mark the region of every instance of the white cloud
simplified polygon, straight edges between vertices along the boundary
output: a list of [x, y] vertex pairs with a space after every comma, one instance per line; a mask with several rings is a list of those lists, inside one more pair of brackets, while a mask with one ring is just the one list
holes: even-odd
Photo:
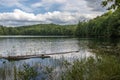
[[[11, 7], [18, 8], [11, 12], [4, 12], [0, 13], [0, 24], [6, 25], [9, 26], [11, 25], [12, 26], [26, 25], [30, 24], [47, 23], [65, 24], [74, 24], [78, 22], [80, 20], [88, 19], [93, 18], [104, 13], [103, 9], [100, 6], [99, 2], [100, 4], [101, 0], [95, 0], [38, 0], [38, 2], [32, 2], [29, 0], [0, 0], [0, 7], [2, 4], [2, 7]], [[93, 3], [94, 5], [91, 4]], [[98, 4], [99, 4], [99, 5], [95, 5]]]
[[30, 12], [32, 12], [35, 11], [31, 8], [24, 5], [20, 3], [16, 3], [16, 6], [25, 11]]
[[15, 9], [14, 12], [0, 13], [0, 20], [4, 21], [8, 21], [21, 20], [29, 20], [34, 19], [35, 15], [34, 17], [34, 14], [30, 13], [27, 13], [22, 11], [18, 9]]
[[23, 5], [21, 2], [27, 1], [25, 0], [0, 0], [0, 6], [1, 4], [4, 8], [4, 6], [11, 7], [18, 7], [18, 8], [23, 10], [27, 12], [33, 12], [33, 9], [32, 9], [28, 6]]
[[103, 0], [84, 0], [87, 2], [87, 6], [92, 8], [90, 9], [93, 11], [101, 12], [105, 12], [106, 10], [106, 8], [103, 8], [101, 4]]
[[31, 7], [34, 8], [38, 8], [43, 6], [43, 4], [41, 3], [37, 3], [39, 2], [32, 4]]
[[65, 3], [69, 1], [67, 0], [43, 0], [40, 2], [45, 3]]
[[[86, 13], [87, 13], [102, 12], [103, 10], [101, 5], [100, 7], [101, 1], [97, 0], [92, 0], [92, 1], [86, 0], [42, 0], [38, 2], [32, 4], [31, 7], [35, 9], [36, 11], [36, 9], [41, 10], [39, 9], [43, 8], [47, 11], [49, 11], [52, 7], [53, 9], [54, 4], [55, 5], [60, 5], [58, 6], [57, 6], [57, 10], [59, 11], [66, 12], [73, 12], [71, 13], [76, 12], [80, 12], [81, 14]], [[91, 4], [93, 3], [94, 5]], [[56, 8], [56, 6], [54, 7], [55, 8]], [[96, 2], [92, 2], [94, 1]]]
[[0, 5], [7, 6], [12, 7], [10, 6], [15, 6], [17, 2], [18, 3], [20, 2], [17, 0], [0, 0]]
[[63, 5], [67, 3], [67, 0], [41, 0], [41, 1], [31, 4], [31, 8], [35, 8], [34, 9], [42, 7], [43, 8], [48, 11], [49, 11], [49, 9], [53, 6], [55, 5], [53, 4], [61, 4], [61, 6], [65, 6]]
[[64, 24], [74, 24], [78, 22], [78, 21], [82, 19], [82, 20], [84, 19], [93, 18], [97, 16], [98, 14], [99, 13], [93, 14], [82, 14], [75, 12], [77, 13], [64, 12], [56, 11], [52, 12], [48, 12], [44, 14], [38, 14], [36, 15], [32, 13], [28, 13], [18, 9], [16, 9], [12, 12], [2, 13], [0, 13], [0, 24], [8, 26], [13, 26], [26, 25], [40, 23], [38, 24], [43, 23], [49, 23]]
[[60, 10], [61, 8], [61, 11], [76, 12], [81, 12], [82, 13], [86, 11], [90, 11], [90, 8], [86, 6], [86, 1], [82, 0], [69, 0], [69, 2], [64, 3], [64, 6], [61, 6]]

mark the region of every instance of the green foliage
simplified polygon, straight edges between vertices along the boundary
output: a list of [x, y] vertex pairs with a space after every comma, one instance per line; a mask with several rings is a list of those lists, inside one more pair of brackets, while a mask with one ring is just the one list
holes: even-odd
[[77, 29], [76, 27], [76, 33], [75, 31], [76, 36], [81, 37], [81, 36], [86, 37], [100, 37], [98, 36], [107, 37], [119, 37], [120, 35], [120, 13], [119, 15], [120, 10], [119, 9], [114, 12], [110, 11], [106, 13], [99, 17], [97, 17], [87, 22], [79, 22]]
[[120, 13], [119, 15], [120, 10], [119, 9], [117, 10], [109, 17], [108, 24], [107, 26], [111, 27], [110, 28], [110, 30], [111, 36], [115, 37], [113, 36], [120, 36]]
[[23, 65], [23, 70], [19, 70], [18, 73], [19, 80], [35, 80], [36, 76], [37, 78], [38, 72], [33, 68], [35, 67], [30, 67], [30, 65], [26, 64]]
[[[88, 21], [80, 22], [76, 25], [64, 25], [48, 24], [41, 24], [28, 26], [14, 27], [8, 27], [0, 26], [0, 35], [44, 35], [42, 36], [48, 35], [46, 36], [52, 35], [69, 36], [86, 37], [120, 37], [120, 13], [119, 15], [120, 10], [118, 7], [113, 13], [112, 9], [111, 11], [109, 11], [101, 16], [99, 16], [95, 18]], [[104, 5], [108, 3], [104, 2]], [[113, 0], [109, 0], [111, 1]]]
[[95, 57], [97, 58], [91, 57], [90, 57], [86, 59], [81, 60], [77, 60], [72, 63], [74, 64], [70, 66], [72, 67], [67, 68], [66, 72], [63, 74], [61, 78], [63, 79], [61, 80], [119, 80], [120, 78], [120, 63], [118, 59], [115, 58], [117, 57], [111, 56], [103, 56], [102, 58], [100, 57]]
[[73, 25], [62, 25], [48, 24], [39, 24], [37, 25], [26, 26], [16, 27], [6, 27], [0, 26], [0, 35], [62, 35], [65, 36], [63, 35], [68, 36], [73, 36], [74, 35], [75, 27], [77, 26]]
[[108, 8], [108, 10], [112, 9], [117, 10], [119, 7], [120, 9], [120, 0], [103, 0], [102, 4], [104, 8], [105, 7], [108, 5], [110, 5]]

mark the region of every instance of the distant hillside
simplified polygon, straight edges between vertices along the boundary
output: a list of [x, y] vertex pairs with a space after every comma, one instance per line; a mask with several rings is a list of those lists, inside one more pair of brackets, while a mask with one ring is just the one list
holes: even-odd
[[115, 11], [110, 11], [106, 13], [101, 16], [99, 16], [95, 18], [85, 22], [80, 22], [76, 25], [64, 25], [48, 24], [40, 24], [27, 26], [15, 27], [6, 27], [0, 26], [0, 35], [55, 35], [68, 36], [85, 37], [120, 37], [120, 9], [119, 9]]
[[75, 32], [76, 25], [63, 25], [49, 24], [39, 24], [35, 25], [26, 26], [16, 27], [6, 27], [0, 26], [0, 35], [67, 35], [71, 36], [74, 35], [74, 30]]

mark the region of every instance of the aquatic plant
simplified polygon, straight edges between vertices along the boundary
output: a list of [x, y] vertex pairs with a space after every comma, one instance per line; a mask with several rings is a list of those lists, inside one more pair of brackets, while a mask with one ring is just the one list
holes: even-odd
[[38, 72], [35, 68], [30, 66], [31, 65], [25, 64], [23, 66], [23, 70], [19, 70], [18, 72], [18, 76], [19, 80], [35, 80], [36, 76], [37, 78]]

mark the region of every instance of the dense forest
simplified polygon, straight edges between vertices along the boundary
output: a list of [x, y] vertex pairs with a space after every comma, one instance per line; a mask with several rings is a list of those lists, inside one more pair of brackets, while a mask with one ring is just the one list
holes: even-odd
[[120, 12], [119, 14], [120, 10], [120, 9], [115, 10], [117, 11], [109, 11], [101, 16], [96, 17], [96, 18], [91, 20], [87, 22], [79, 22], [78, 27], [76, 29], [76, 33], [75, 31], [76, 36], [81, 37], [81, 36], [86, 37], [84, 36], [89, 37], [96, 36], [111, 37], [120, 37]]
[[49, 24], [39, 24], [35, 25], [26, 26], [16, 27], [8, 27], [0, 26], [0, 34], [3, 35], [59, 35], [66, 36], [70, 36], [74, 34], [74, 31], [76, 26], [74, 25], [63, 25]]
[[117, 8], [119, 9], [112, 11], [114, 10], [111, 10], [104, 14], [88, 21], [80, 22], [78, 24], [74, 25], [65, 25], [49, 24], [42, 24], [26, 26], [16, 27], [5, 27], [1, 25], [0, 28], [0, 35], [57, 35], [68, 36], [85, 37], [120, 37], [120, 15], [119, 11], [120, 13], [120, 8]]

